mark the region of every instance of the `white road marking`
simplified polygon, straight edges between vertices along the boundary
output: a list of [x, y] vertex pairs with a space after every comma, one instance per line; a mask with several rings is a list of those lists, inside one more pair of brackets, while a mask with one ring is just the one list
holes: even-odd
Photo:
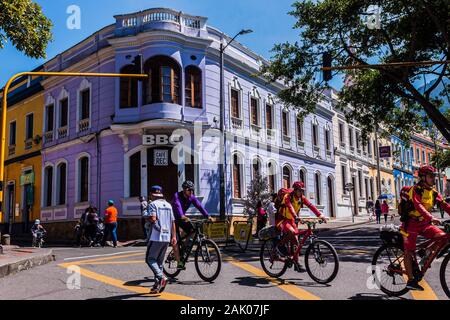
[[83, 256], [77, 257], [65, 258], [64, 261], [75, 260], [80, 259], [91, 258], [102, 257], [119, 255], [123, 254], [132, 253], [144, 252], [146, 250], [136, 250], [134, 251], [125, 251], [108, 254], [99, 255]]

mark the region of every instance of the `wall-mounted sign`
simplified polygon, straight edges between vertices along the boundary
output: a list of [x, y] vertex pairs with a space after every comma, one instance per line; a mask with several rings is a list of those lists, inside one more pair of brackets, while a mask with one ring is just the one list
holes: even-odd
[[156, 150], [158, 149], [154, 150], [154, 166], [167, 166], [169, 165], [168, 161], [169, 155], [169, 150]]
[[23, 186], [27, 184], [34, 184], [35, 178], [34, 172], [32, 172], [30, 173], [21, 175], [20, 178], [20, 185]]
[[168, 134], [161, 134], [159, 135], [143, 135], [143, 142], [142, 142], [144, 146], [166, 145], [174, 145], [179, 143], [183, 140], [181, 135], [175, 134], [170, 135]]
[[380, 158], [390, 158], [391, 156], [391, 147], [389, 146], [380, 146], [379, 148], [379, 152]]

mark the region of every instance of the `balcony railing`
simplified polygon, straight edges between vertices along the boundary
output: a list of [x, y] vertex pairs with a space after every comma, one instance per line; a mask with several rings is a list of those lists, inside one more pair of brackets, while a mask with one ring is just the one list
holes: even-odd
[[31, 149], [33, 145], [33, 141], [32, 139], [28, 139], [26, 140], [25, 141], [25, 150]]
[[252, 123], [251, 127], [252, 131], [252, 135], [257, 136], [255, 137], [260, 137], [261, 131], [261, 127], [257, 125], [253, 125]]
[[15, 154], [16, 149], [16, 145], [10, 145], [8, 148], [8, 155], [11, 156]]
[[45, 143], [49, 143], [53, 141], [53, 131], [49, 131], [45, 133], [44, 136]]
[[61, 139], [67, 137], [68, 129], [68, 127], [66, 126], [64, 127], [62, 127], [58, 129], [58, 138]]
[[290, 146], [291, 141], [291, 137], [284, 135], [283, 136], [283, 143], [288, 145]]
[[304, 148], [305, 144], [305, 142], [300, 140], [297, 140], [297, 143], [298, 147], [303, 148]]
[[89, 119], [84, 119], [80, 121], [79, 122], [79, 132], [82, 132], [88, 130], [90, 126], [90, 119], [88, 118]]
[[232, 117], [231, 119], [232, 121], [232, 128], [235, 130], [242, 130], [243, 124], [243, 123], [242, 119], [240, 119]]
[[267, 129], [267, 138], [270, 140], [274, 140], [276, 136], [276, 131], [273, 129]]

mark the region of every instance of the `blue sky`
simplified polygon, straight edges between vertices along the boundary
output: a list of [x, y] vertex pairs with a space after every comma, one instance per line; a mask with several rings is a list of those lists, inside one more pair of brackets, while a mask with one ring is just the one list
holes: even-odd
[[[195, 15], [208, 16], [208, 24], [217, 28], [231, 36], [243, 28], [253, 28], [254, 33], [239, 37], [239, 41], [263, 57], [270, 58], [270, 51], [274, 44], [287, 41], [291, 42], [297, 40], [299, 31], [292, 28], [296, 20], [287, 14], [291, 10], [291, 6], [294, 0], [229, 0], [225, 1], [205, 0], [166, 0], [162, 1], [144, 0], [36, 0], [41, 6], [44, 12], [53, 22], [53, 42], [49, 44], [47, 51], [47, 59], [50, 59], [105, 26], [114, 22], [114, 15], [132, 12], [155, 7], [166, 7], [171, 8]], [[31, 70], [43, 63], [45, 59], [38, 60], [29, 58], [14, 49], [13, 45], [7, 44], [6, 48], [0, 51], [0, 87], [4, 86], [8, 78], [18, 72]], [[81, 8], [81, 30], [70, 30], [65, 26], [69, 15], [65, 12], [69, 6], [75, 4]]]

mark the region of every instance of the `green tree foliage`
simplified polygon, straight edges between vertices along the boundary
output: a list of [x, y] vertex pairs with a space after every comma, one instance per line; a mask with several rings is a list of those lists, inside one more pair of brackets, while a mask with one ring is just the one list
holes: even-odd
[[[279, 93], [280, 100], [289, 107], [299, 110], [302, 116], [314, 112], [318, 101], [329, 85], [321, 81], [322, 52], [330, 52], [333, 58], [333, 66], [346, 66], [401, 62], [414, 62], [430, 60], [449, 60], [450, 45], [449, 8], [448, 0], [390, 0], [378, 1], [381, 11], [381, 28], [368, 28], [367, 19], [370, 6], [378, 2], [369, 0], [307, 0], [295, 2], [290, 14], [298, 20], [294, 27], [299, 31], [300, 38], [297, 42], [276, 44], [272, 50], [273, 54], [269, 65], [263, 66], [261, 72], [269, 82], [280, 81], [288, 87]], [[438, 110], [444, 98], [448, 100], [447, 86], [441, 86], [443, 92], [435, 92], [443, 78], [449, 75], [449, 68], [445, 65], [414, 66], [398, 68], [386, 67], [341, 71], [346, 79], [346, 84], [340, 94], [340, 100], [337, 106], [346, 114], [348, 120], [356, 122], [361, 128], [363, 140], [378, 127], [382, 127], [390, 134], [395, 134], [404, 141], [408, 141], [412, 133], [420, 131], [422, 123], [419, 111], [428, 110], [436, 111], [440, 120], [449, 123]], [[426, 85], [423, 91], [416, 88]], [[430, 82], [433, 77], [437, 82]]]
[[0, 48], [4, 48], [8, 40], [20, 51], [32, 58], [45, 58], [47, 45], [52, 39], [51, 29], [52, 23], [43, 13], [41, 7], [37, 4], [30, 0], [2, 0], [0, 3]]

